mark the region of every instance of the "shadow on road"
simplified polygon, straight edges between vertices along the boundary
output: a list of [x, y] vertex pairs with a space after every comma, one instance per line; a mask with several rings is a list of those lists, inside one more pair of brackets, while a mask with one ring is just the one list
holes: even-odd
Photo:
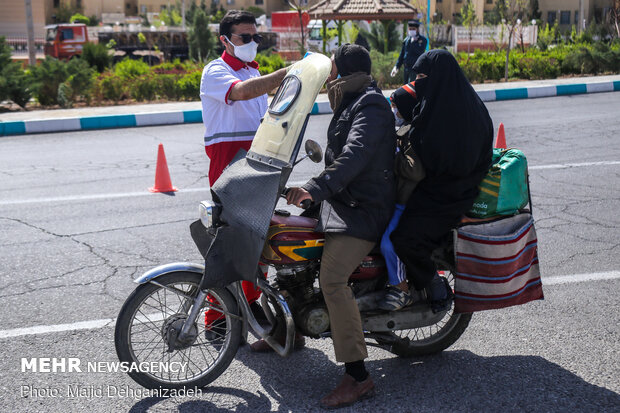
[[[538, 356], [505, 356], [483, 357], [466, 350], [444, 352], [438, 355], [424, 358], [404, 359], [394, 357], [368, 361], [367, 366], [377, 387], [376, 397], [338, 411], [362, 412], [461, 412], [484, 411], [519, 412], [528, 411], [551, 412], [590, 412], [617, 411], [620, 407], [620, 394], [589, 383], [567, 370]], [[247, 412], [285, 411], [298, 412], [319, 411], [318, 400], [336, 386], [343, 372], [343, 368], [335, 364], [321, 351], [309, 347], [285, 359], [273, 354], [253, 354], [246, 350], [239, 353], [236, 359], [261, 377], [261, 386], [256, 393], [221, 387], [207, 387], [204, 391], [203, 399], [183, 402], [177, 406], [178, 412], [222, 412], [226, 411]], [[140, 401], [130, 411], [134, 413], [147, 411], [163, 399], [151, 398]], [[232, 406], [228, 395], [243, 401]], [[267, 395], [279, 403], [276, 411]]]

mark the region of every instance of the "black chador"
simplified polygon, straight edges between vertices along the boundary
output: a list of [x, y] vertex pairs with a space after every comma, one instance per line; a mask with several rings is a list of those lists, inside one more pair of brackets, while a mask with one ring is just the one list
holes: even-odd
[[427, 176], [418, 185], [408, 200], [405, 209], [397, 227], [391, 236], [395, 250], [407, 268], [408, 275], [418, 290], [425, 288], [436, 273], [435, 265], [430, 258], [431, 253], [471, 207], [478, 192], [478, 186], [491, 165], [492, 153], [493, 126], [486, 107], [468, 81], [453, 56], [446, 51], [432, 50], [421, 56], [414, 67], [415, 73], [427, 75], [415, 81], [415, 90], [418, 101], [411, 116], [411, 127], [408, 138], [424, 167]]

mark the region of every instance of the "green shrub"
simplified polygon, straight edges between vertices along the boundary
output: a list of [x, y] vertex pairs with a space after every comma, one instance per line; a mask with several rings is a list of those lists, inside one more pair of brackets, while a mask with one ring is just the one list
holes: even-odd
[[246, 11], [252, 14], [257, 18], [265, 14], [265, 12], [262, 8], [255, 6], [250, 6], [248, 7], [247, 7]]
[[82, 54], [81, 58], [85, 60], [91, 67], [95, 67], [98, 72], [101, 73], [108, 67], [109, 67], [112, 61], [112, 57], [109, 53], [109, 49], [105, 45], [97, 43], [97, 44], [88, 42], [83, 47]]
[[25, 107], [31, 96], [29, 85], [30, 81], [25, 73], [22, 69], [20, 64], [11, 61], [11, 48], [7, 45], [4, 37], [0, 35], [0, 100], [10, 99], [21, 107]]
[[202, 71], [194, 71], [196, 72], [189, 73], [181, 77], [177, 82], [179, 93], [181, 97], [187, 100], [195, 100], [199, 98], [201, 77], [202, 77]]
[[163, 98], [170, 100], [178, 100], [180, 96], [180, 91], [177, 82], [178, 76], [171, 74], [161, 74], [157, 76], [157, 93], [158, 97]]
[[562, 69], [564, 73], [585, 74], [597, 74], [603, 72], [612, 72], [617, 73], [620, 69], [620, 48], [616, 47], [611, 47], [605, 43], [601, 42], [597, 42], [592, 45], [582, 44], [575, 49], [569, 52], [562, 63]]
[[96, 86], [98, 93], [100, 99], [110, 100], [117, 102], [127, 97], [127, 91], [126, 80], [113, 74], [103, 74], [98, 78]]
[[73, 93], [74, 95], [73, 89], [69, 83], [70, 82], [64, 82], [59, 85], [57, 93], [57, 100], [61, 107], [66, 108], [73, 106]]
[[30, 84], [30, 80], [21, 67], [20, 63], [12, 62], [0, 69], [0, 100], [9, 99], [18, 105], [24, 108], [29, 101], [32, 95], [29, 85]]
[[267, 53], [258, 53], [255, 59], [259, 66], [259, 72], [263, 75], [271, 73], [285, 67], [286, 63], [285, 62], [280, 55], [276, 53], [269, 52]]
[[150, 72], [150, 68], [148, 64], [140, 60], [135, 60], [128, 58], [124, 58], [121, 62], [117, 63], [114, 69], [114, 73], [121, 78], [126, 79], [124, 80], [130, 79], [144, 75]]
[[65, 81], [68, 76], [66, 63], [48, 56], [47, 58], [38, 65], [31, 68], [32, 84], [33, 95], [42, 106], [49, 106], [58, 104], [58, 86]]
[[138, 101], [149, 101], [155, 99], [158, 86], [156, 76], [149, 74], [140, 76], [132, 80], [130, 89], [130, 93], [131, 97]]
[[402, 86], [403, 82], [402, 69], [395, 77], [391, 77], [390, 73], [396, 62], [398, 57], [399, 52], [391, 52], [386, 55], [375, 49], [371, 49], [370, 53], [372, 65], [371, 68], [371, 73], [379, 88], [384, 89], [394, 88]]
[[66, 81], [72, 89], [72, 97], [74, 101], [78, 96], [90, 102], [92, 88], [96, 74], [96, 70], [90, 66], [87, 62], [81, 59], [73, 59], [67, 63], [67, 73], [68, 77]]
[[82, 23], [88, 25], [90, 25], [90, 19], [87, 17], [79, 13], [75, 13], [77, 14], [72, 15], [70, 19], [70, 23]]

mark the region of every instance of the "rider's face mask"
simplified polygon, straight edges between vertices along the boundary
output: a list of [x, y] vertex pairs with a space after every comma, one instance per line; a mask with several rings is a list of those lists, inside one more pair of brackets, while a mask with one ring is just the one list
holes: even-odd
[[417, 30], [413, 29], [409, 29], [408, 31], [408, 35], [413, 38], [416, 37], [417, 33]]
[[233, 52], [235, 57], [244, 62], [249, 62], [253, 61], [256, 56], [257, 52], [258, 44], [253, 40], [246, 44], [240, 45], [236, 45], [231, 42], [227, 36], [224, 36], [229, 44], [233, 47]]
[[419, 99], [420, 99], [426, 95], [426, 90], [428, 82], [428, 78], [429, 77], [426, 76], [422, 77], [417, 77], [414, 84], [416, 94], [418, 98]]

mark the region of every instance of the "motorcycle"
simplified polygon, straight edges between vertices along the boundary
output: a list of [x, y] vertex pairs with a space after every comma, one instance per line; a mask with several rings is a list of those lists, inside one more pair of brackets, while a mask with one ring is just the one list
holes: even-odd
[[[213, 200], [200, 202], [200, 219], [190, 225], [192, 237], [205, 260], [205, 265], [185, 262], [167, 264], [151, 269], [134, 281], [139, 284], [124, 303], [117, 319], [115, 331], [115, 345], [119, 361], [138, 365], [179, 362], [183, 369], [129, 370], [128, 375], [145, 388], [202, 388], [218, 378], [229, 366], [242, 342], [246, 341], [250, 329], [283, 357], [292, 353], [296, 333], [315, 339], [331, 337], [329, 316], [318, 281], [325, 234], [315, 231], [317, 220], [275, 208], [279, 197], [286, 193], [286, 183], [293, 167], [306, 157], [315, 162], [322, 162], [321, 146], [311, 140], [306, 141], [304, 158], [297, 159], [310, 113], [317, 95], [331, 70], [331, 62], [326, 56], [314, 54], [293, 65], [277, 91], [257, 132], [249, 152], [240, 154], [224, 172], [212, 189]], [[384, 311], [377, 308], [377, 302], [384, 293], [388, 281], [385, 263], [378, 249], [364, 258], [348, 280], [359, 306], [366, 342], [402, 357], [421, 356], [439, 353], [457, 341], [470, 323], [471, 314], [455, 313], [450, 300], [442, 311], [433, 312], [423, 291], [419, 292], [415, 303], [398, 311]], [[454, 262], [451, 236], [432, 256], [452, 289], [454, 284]], [[262, 292], [260, 302], [266, 321], [259, 322], [241, 288], [241, 279], [253, 282]], [[208, 321], [202, 316], [207, 310], [220, 315]], [[266, 265], [273, 274], [271, 283], [264, 274]]]

